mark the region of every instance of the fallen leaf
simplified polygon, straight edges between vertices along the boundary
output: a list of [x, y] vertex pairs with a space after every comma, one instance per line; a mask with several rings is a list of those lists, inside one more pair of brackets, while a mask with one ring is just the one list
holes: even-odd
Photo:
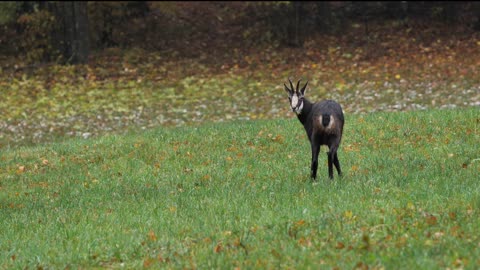
[[295, 225], [300, 226], [301, 226], [305, 224], [305, 220], [302, 219], [302, 220], [297, 221], [295, 224]]
[[148, 268], [154, 263], [154, 259], [150, 258], [146, 258], [145, 260], [144, 258], [143, 266], [144, 268]]
[[427, 224], [432, 225], [438, 224], [437, 223], [437, 218], [435, 216], [431, 215], [429, 216], [427, 216], [426, 219]]
[[222, 248], [222, 243], [220, 242], [215, 246], [214, 251], [216, 253], [218, 253], [222, 251], [223, 247]]
[[434, 233], [433, 237], [437, 239], [438, 239], [444, 236], [444, 233], [442, 232], [438, 232]]
[[19, 174], [25, 172], [26, 169], [25, 166], [19, 166], [17, 170], [18, 175]]
[[155, 234], [151, 229], [148, 234], [148, 236], [149, 240], [154, 241], [158, 240], [157, 239], [156, 235]]

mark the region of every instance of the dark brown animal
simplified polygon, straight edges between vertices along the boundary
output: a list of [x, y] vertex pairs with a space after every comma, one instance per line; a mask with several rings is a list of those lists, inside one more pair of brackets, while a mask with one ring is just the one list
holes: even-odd
[[333, 166], [334, 164], [340, 177], [342, 175], [337, 152], [342, 138], [344, 122], [344, 116], [341, 106], [336, 102], [332, 100], [327, 100], [315, 103], [310, 102], [305, 96], [305, 91], [309, 81], [299, 90], [300, 80], [298, 82], [295, 89], [293, 84], [289, 78], [290, 88], [284, 84], [290, 103], [293, 112], [295, 112], [299, 120], [304, 127], [311, 145], [312, 156], [311, 163], [311, 179], [316, 180], [318, 164], [318, 156], [321, 144], [329, 146], [328, 159], [328, 170], [330, 179], [333, 179]]

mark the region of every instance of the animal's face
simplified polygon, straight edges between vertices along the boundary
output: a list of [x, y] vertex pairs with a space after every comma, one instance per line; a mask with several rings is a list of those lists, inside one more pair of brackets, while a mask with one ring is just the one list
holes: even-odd
[[293, 112], [297, 114], [301, 114], [304, 104], [304, 95], [306, 87], [308, 83], [308, 82], [299, 90], [300, 79], [297, 83], [297, 85], [296, 90], [293, 86], [293, 83], [289, 80], [290, 84], [290, 88], [288, 88], [284, 83], [285, 89], [285, 90], [288, 94], [288, 97], [290, 102], [290, 106]]
[[296, 92], [295, 92], [291, 95], [289, 95], [289, 99], [291, 108], [295, 113], [299, 114], [302, 112], [303, 106], [303, 102], [304, 96], [300, 95]]

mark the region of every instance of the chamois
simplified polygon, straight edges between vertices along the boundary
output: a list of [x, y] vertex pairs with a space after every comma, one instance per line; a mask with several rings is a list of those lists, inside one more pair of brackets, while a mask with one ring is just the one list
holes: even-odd
[[311, 177], [315, 182], [316, 178], [318, 165], [318, 156], [321, 144], [329, 146], [328, 159], [328, 166], [329, 178], [333, 179], [333, 162], [340, 177], [342, 175], [338, 158], [337, 151], [340, 144], [343, 131], [344, 117], [341, 106], [336, 102], [332, 100], [325, 100], [320, 102], [314, 103], [305, 98], [305, 92], [308, 82], [299, 90], [300, 80], [298, 81], [295, 89], [289, 78], [290, 85], [289, 89], [285, 83], [285, 90], [288, 94], [290, 104], [292, 111], [296, 113], [297, 117], [304, 127], [311, 145], [312, 156], [311, 163]]

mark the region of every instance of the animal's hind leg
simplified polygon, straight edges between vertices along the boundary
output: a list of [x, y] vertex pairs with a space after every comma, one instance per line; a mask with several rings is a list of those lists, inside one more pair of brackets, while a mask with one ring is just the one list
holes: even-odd
[[333, 162], [336, 168], [339, 175], [340, 177], [342, 174], [339, 161], [338, 158], [337, 152], [335, 152]]
[[333, 165], [334, 163], [336, 168], [338, 173], [340, 169], [339, 160], [338, 162], [337, 152], [338, 146], [335, 144], [330, 147], [329, 148], [329, 152], [327, 153], [328, 159], [328, 167], [329, 175], [330, 179], [333, 179]]
[[328, 168], [329, 178], [332, 179], [333, 179], [333, 167], [332, 162], [334, 158], [334, 153], [332, 153], [331, 151], [327, 153], [328, 159]]

